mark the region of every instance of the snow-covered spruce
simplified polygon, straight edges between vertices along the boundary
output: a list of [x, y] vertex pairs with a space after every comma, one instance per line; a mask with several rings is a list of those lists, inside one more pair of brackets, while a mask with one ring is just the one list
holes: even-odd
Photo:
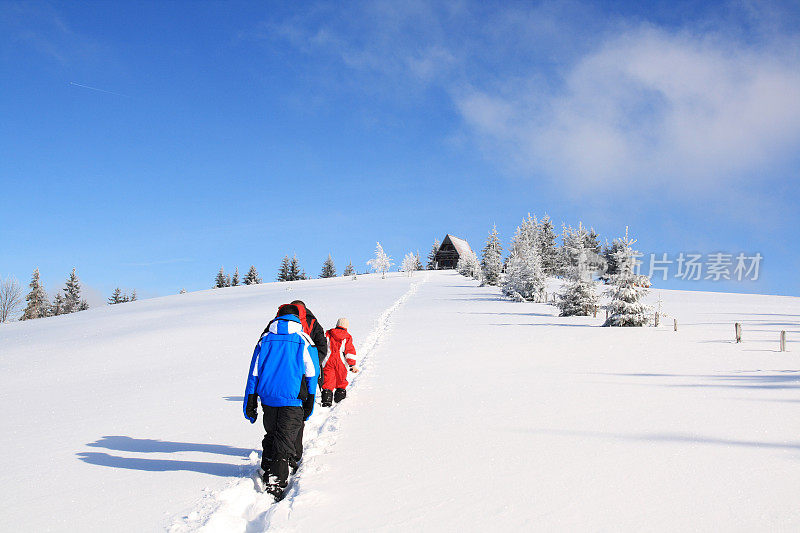
[[63, 290], [64, 294], [63, 305], [59, 314], [67, 314], [85, 310], [89, 308], [88, 304], [85, 300], [81, 299], [81, 290], [80, 281], [76, 273], [76, 269], [73, 268], [69, 277]]
[[484, 284], [489, 285], [499, 285], [502, 271], [502, 247], [495, 224], [487, 239], [487, 241], [482, 253], [483, 257], [481, 263]]
[[649, 276], [635, 274], [635, 264], [637, 252], [631, 248], [636, 241], [629, 238], [627, 226], [625, 237], [615, 240], [618, 244], [617, 249], [613, 255], [617, 272], [610, 276], [610, 286], [607, 292], [611, 302], [607, 305], [609, 315], [603, 326], [627, 326], [638, 327], [646, 325], [649, 320], [649, 306], [645, 305], [642, 300], [647, 293], [650, 282]]
[[343, 272], [343, 277], [354, 276], [356, 275], [356, 271], [354, 267], [350, 261]]
[[260, 284], [262, 281], [254, 265], [251, 265], [250, 269], [244, 279], [244, 284], [249, 285]]
[[438, 251], [441, 244], [436, 238], [431, 250], [428, 255], [427, 270], [433, 270], [437, 269], [436, 255]]
[[422, 264], [420, 263], [419, 256], [413, 252], [408, 252], [400, 265], [400, 272], [404, 272], [410, 276], [413, 275], [415, 270], [422, 270]]
[[367, 263], [375, 273], [379, 272], [382, 274], [382, 278], [385, 278], [386, 271], [387, 273], [392, 265], [391, 257], [387, 255], [379, 242], [377, 242], [375, 253], [375, 257], [367, 262]]
[[327, 259], [324, 261], [321, 273], [319, 277], [322, 278], [331, 278], [336, 276], [336, 270], [333, 258], [329, 253]]
[[566, 269], [566, 275], [568, 280], [559, 296], [558, 306], [561, 316], [588, 316], [595, 310], [597, 303], [597, 297], [592, 279], [592, 270], [589, 263], [589, 254], [594, 252], [586, 248], [589, 241], [589, 233], [580, 223], [578, 229], [569, 228], [565, 230], [564, 245], [565, 255], [571, 262]]
[[35, 268], [29, 286], [31, 290], [26, 297], [27, 304], [20, 319], [25, 320], [41, 318], [48, 316], [50, 305], [47, 294], [40, 280], [39, 268]]
[[543, 270], [546, 276], [556, 276], [559, 272], [559, 263], [558, 248], [556, 244], [556, 236], [552, 221], [546, 213], [538, 224], [537, 240], [539, 253], [541, 260]]
[[544, 293], [545, 277], [538, 249], [538, 229], [535, 217], [528, 216], [517, 229], [512, 243], [505, 277], [502, 284], [503, 294], [515, 300], [540, 301]]
[[473, 250], [469, 250], [460, 256], [456, 266], [457, 271], [462, 275], [481, 281], [482, 279], [482, 271], [479, 259]]

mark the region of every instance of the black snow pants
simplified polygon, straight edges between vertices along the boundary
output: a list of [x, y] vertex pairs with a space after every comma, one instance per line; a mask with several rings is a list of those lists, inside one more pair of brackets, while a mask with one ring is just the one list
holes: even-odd
[[[299, 454], [296, 449], [297, 434], [301, 434], [304, 423], [304, 412], [302, 407], [296, 406], [273, 407], [262, 405], [264, 413], [263, 422], [266, 433], [262, 442], [263, 451], [262, 456], [262, 468], [271, 476], [275, 476], [281, 485], [285, 486], [289, 473], [289, 461], [295, 459]], [[302, 443], [300, 450], [302, 453]]]

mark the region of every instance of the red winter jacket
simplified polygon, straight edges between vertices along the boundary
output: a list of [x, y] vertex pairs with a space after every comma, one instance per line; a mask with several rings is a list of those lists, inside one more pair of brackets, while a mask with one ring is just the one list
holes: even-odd
[[323, 373], [324, 377], [322, 388], [330, 390], [339, 388], [344, 389], [348, 386], [347, 375], [348, 368], [353, 366], [357, 362], [352, 358], [348, 358], [347, 355], [356, 355], [352, 337], [345, 328], [337, 327], [327, 331], [326, 336], [329, 342], [329, 347], [328, 354], [322, 365], [324, 369]]

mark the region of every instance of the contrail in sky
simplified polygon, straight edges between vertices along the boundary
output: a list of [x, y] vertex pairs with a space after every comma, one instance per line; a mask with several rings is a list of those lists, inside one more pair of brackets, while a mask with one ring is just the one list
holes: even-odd
[[75, 86], [92, 90], [105, 93], [119, 96], [127, 98], [130, 98], [130, 96], [106, 90], [85, 85], [73, 82], [69, 82], [69, 84]]

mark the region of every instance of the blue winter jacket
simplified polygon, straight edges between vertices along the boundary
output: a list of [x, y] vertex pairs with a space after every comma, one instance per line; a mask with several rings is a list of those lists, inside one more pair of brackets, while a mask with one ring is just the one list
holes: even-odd
[[[263, 404], [271, 407], [294, 406], [302, 406], [301, 390], [305, 388], [309, 395], [315, 395], [318, 377], [320, 372], [316, 348], [308, 335], [304, 333], [299, 318], [294, 315], [284, 315], [275, 319], [269, 324], [267, 333], [262, 336], [255, 348], [252, 358], [244, 396], [244, 409], [246, 418], [247, 400], [250, 394], [257, 393]], [[307, 387], [302, 387], [304, 379]]]

